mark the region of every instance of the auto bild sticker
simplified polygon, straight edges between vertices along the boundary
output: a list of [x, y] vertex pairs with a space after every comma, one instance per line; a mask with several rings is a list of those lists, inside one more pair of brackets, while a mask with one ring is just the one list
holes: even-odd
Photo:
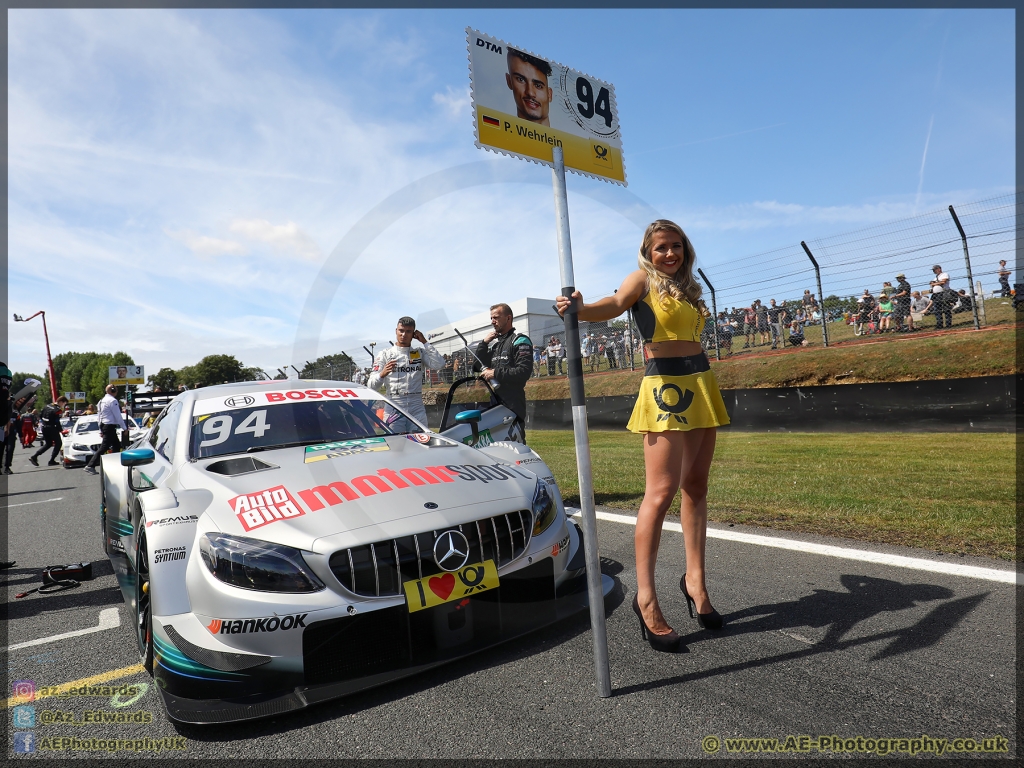
[[163, 548], [154, 550], [152, 562], [155, 564], [174, 561], [184, 560], [187, 555], [186, 549], [183, 545], [177, 547]]
[[[494, 442], [490, 429], [484, 429], [479, 432], [478, 440], [474, 447], [481, 448], [490, 445]], [[472, 435], [467, 437], [463, 438], [463, 443], [467, 445], [473, 445], [473, 439]]]
[[286, 631], [299, 628], [305, 628], [305, 620], [309, 613], [276, 617], [248, 619], [213, 619], [206, 627], [211, 634], [246, 634], [275, 632], [279, 630]]
[[246, 531], [250, 531], [278, 520], [295, 518], [304, 514], [284, 486], [279, 486], [262, 491], [238, 496], [229, 500], [229, 504]]
[[305, 454], [304, 463], [311, 463], [329, 459], [364, 453], [386, 451], [390, 450], [384, 437], [375, 437], [335, 442], [305, 447]]

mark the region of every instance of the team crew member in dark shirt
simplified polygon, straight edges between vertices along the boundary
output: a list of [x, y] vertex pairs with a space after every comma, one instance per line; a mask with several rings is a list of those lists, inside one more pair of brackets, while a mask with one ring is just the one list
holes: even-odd
[[38, 457], [52, 447], [52, 452], [48, 465], [53, 466], [58, 465], [57, 456], [62, 447], [61, 426], [60, 420], [67, 402], [65, 396], [60, 396], [55, 403], [50, 404], [43, 409], [40, 417], [43, 446], [28, 459], [33, 465], [38, 466]]
[[[498, 394], [506, 406], [514, 412], [525, 425], [526, 408], [525, 385], [533, 370], [532, 342], [526, 335], [517, 333], [512, 325], [513, 315], [509, 305], [501, 303], [490, 307], [490, 317], [493, 330], [477, 345], [476, 355], [484, 365], [481, 375], [485, 380], [496, 379], [499, 385]], [[476, 363], [473, 370], [480, 370], [480, 364]]]

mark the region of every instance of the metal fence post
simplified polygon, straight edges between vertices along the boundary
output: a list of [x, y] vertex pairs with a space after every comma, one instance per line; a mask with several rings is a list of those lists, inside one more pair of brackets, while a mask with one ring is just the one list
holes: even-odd
[[[952, 205], [949, 205], [948, 209], [961, 236], [966, 264], [968, 285], [968, 290], [971, 291], [974, 282], [973, 280], [966, 235], [962, 226]], [[975, 329], [980, 329], [979, 313], [978, 306], [978, 298], [976, 294], [972, 303], [972, 311]]]
[[717, 310], [715, 290], [706, 276], [700, 268], [697, 269], [698, 273], [710, 290], [712, 298], [712, 317], [714, 332], [716, 355], [717, 360], [721, 360], [718, 324], [717, 321]]
[[801, 240], [801, 245], [809, 258], [815, 270], [818, 292], [821, 302], [821, 319], [822, 325], [823, 343], [825, 347], [829, 346], [826, 311], [825, 306], [825, 298], [823, 292], [821, 283], [819, 266], [805, 242]]
[[982, 325], [987, 325], [986, 318], [983, 287], [979, 279], [975, 284], [975, 294], [980, 299], [979, 310], [979, 318]]

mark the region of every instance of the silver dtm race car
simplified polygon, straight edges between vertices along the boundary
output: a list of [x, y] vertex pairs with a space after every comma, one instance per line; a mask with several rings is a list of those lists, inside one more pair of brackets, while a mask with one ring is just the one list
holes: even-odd
[[[354, 384], [325, 381], [274, 381], [224, 385], [181, 393], [164, 409], [148, 435], [123, 453], [103, 456], [101, 517], [105, 548], [135, 619], [139, 650], [173, 720], [196, 723], [228, 722], [275, 715], [409, 675], [528, 632], [587, 608], [582, 532], [565, 513], [559, 490], [545, 462], [522, 442], [523, 424], [505, 405], [459, 412], [449, 427], [450, 391], [439, 433], [432, 433], [379, 393]], [[611, 591], [612, 579], [603, 577], [604, 593]]]

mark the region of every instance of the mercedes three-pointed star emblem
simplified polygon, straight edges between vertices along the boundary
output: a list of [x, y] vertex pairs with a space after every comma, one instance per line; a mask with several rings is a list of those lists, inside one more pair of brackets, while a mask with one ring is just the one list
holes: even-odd
[[443, 531], [434, 543], [433, 552], [435, 561], [442, 570], [452, 572], [459, 570], [469, 561], [469, 543], [464, 534], [457, 530]]

